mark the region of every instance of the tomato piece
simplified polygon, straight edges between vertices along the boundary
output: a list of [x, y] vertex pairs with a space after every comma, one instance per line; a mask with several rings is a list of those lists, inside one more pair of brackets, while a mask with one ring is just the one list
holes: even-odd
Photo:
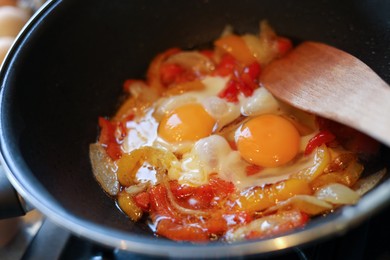
[[224, 54], [221, 59], [220, 63], [216, 66], [216, 68], [214, 72], [215, 75], [223, 76], [228, 76], [233, 74], [234, 70], [236, 70], [237, 62], [237, 61], [232, 55], [228, 54]]
[[[241, 93], [246, 97], [252, 96], [254, 90], [259, 87], [258, 80], [261, 71], [259, 62], [254, 62], [249, 65], [245, 67], [240, 72], [236, 65], [233, 64], [231, 59], [227, 55], [225, 60], [220, 61], [227, 63], [216, 70], [220, 75], [227, 74], [227, 75], [231, 74], [233, 78], [229, 80], [224, 90], [219, 93], [219, 97], [225, 99], [229, 102], [238, 102], [238, 94]], [[220, 69], [221, 71], [217, 71]]]
[[114, 137], [115, 127], [111, 122], [103, 117], [99, 117], [98, 122], [100, 129], [101, 127], [101, 132], [99, 137], [99, 141], [101, 144], [108, 145], [108, 143], [110, 143]]
[[248, 66], [245, 67], [240, 75], [239, 80], [239, 88], [240, 92], [244, 94], [247, 98], [248, 97], [252, 95], [254, 90], [258, 88], [259, 78], [261, 70], [260, 68], [260, 64], [258, 62], [254, 62]]
[[247, 84], [244, 82], [240, 80], [230, 79], [232, 80], [229, 80], [224, 90], [221, 91], [218, 96], [228, 101], [229, 102], [238, 102], [238, 97], [239, 93], [243, 93], [245, 97], [248, 97], [252, 95], [254, 90], [253, 84]]
[[172, 193], [175, 197], [180, 205], [186, 208], [195, 209], [209, 209], [213, 207], [212, 203], [216, 198], [220, 199], [224, 198], [229, 194], [234, 191], [234, 186], [232, 183], [224, 181], [215, 177], [211, 177], [209, 184], [203, 185], [198, 187], [194, 187], [186, 185], [181, 185], [176, 181], [170, 182], [170, 186]]
[[165, 88], [173, 84], [185, 83], [194, 81], [196, 78], [196, 76], [193, 71], [189, 70], [188, 70], [177, 64], [169, 63], [165, 63], [161, 65], [160, 69], [160, 73], [161, 81]]
[[309, 140], [304, 153], [305, 155], [309, 155], [314, 149], [322, 145], [323, 144], [328, 144], [336, 139], [335, 138], [335, 137], [330, 131], [326, 130], [321, 130], [319, 133]]
[[259, 63], [257, 62], [253, 62], [248, 66], [244, 68], [243, 73], [243, 74], [248, 75], [251, 81], [256, 81], [257, 83], [261, 72], [261, 67]]
[[150, 196], [148, 192], [141, 192], [134, 197], [134, 201], [138, 207], [142, 209], [144, 211], [148, 211], [150, 207]]
[[176, 82], [177, 78], [186, 71], [185, 70], [185, 69], [181, 67], [181, 66], [177, 64], [165, 63], [160, 67], [160, 74], [161, 80], [164, 85], [168, 85], [173, 83]]
[[212, 217], [211, 217], [205, 221], [202, 225], [204, 228], [210, 234], [220, 235], [224, 234], [227, 230], [228, 229], [228, 225], [225, 218], [220, 214], [213, 214]]
[[162, 185], [157, 185], [152, 188], [149, 193], [150, 205], [151, 216], [154, 220], [158, 218], [159, 217], [166, 217], [174, 220], [175, 219], [177, 218], [177, 212], [172, 207], [169, 201], [167, 196], [167, 192], [166, 188]]
[[209, 186], [211, 187], [213, 191], [215, 196], [219, 196], [219, 198], [224, 198], [235, 191], [235, 187], [233, 183], [231, 182], [225, 181], [221, 179], [216, 176], [212, 175], [210, 178], [209, 182]]
[[254, 92], [255, 86], [253, 83], [248, 84], [242, 81], [238, 81], [238, 84], [237, 84], [239, 92], [243, 93], [245, 97], [249, 97], [252, 96], [253, 92]]
[[171, 48], [157, 55], [152, 61], [149, 66], [147, 73], [147, 81], [148, 85], [158, 91], [162, 91], [164, 87], [161, 82], [160, 73], [160, 68], [164, 61], [171, 56], [180, 52], [182, 50], [178, 48]]
[[238, 96], [239, 92], [237, 84], [237, 81], [230, 79], [232, 80], [229, 80], [224, 90], [221, 91], [218, 96], [228, 101], [229, 102], [237, 102], [238, 100]]
[[195, 209], [205, 209], [210, 208], [210, 204], [214, 197], [214, 192], [210, 185], [205, 185], [198, 187], [193, 187], [186, 185], [181, 185], [176, 181], [171, 181], [170, 186], [171, 190], [176, 199], [178, 204], [186, 208]]
[[[179, 214], [171, 205], [167, 196], [167, 192], [164, 186], [159, 185], [154, 187], [150, 190], [150, 208], [152, 219], [157, 222], [157, 229], [156, 233], [173, 240], [182, 241], [191, 241], [196, 242], [205, 241], [209, 241], [211, 234], [223, 234], [227, 229], [227, 225], [226, 220], [219, 216], [198, 219], [198, 218]], [[184, 185], [179, 185], [176, 181], [170, 183], [170, 187], [174, 196], [178, 198], [177, 203], [182, 202], [188, 202], [185, 207], [190, 208], [191, 203], [187, 201], [196, 199], [210, 207], [210, 195], [214, 196], [215, 190], [209, 185], [205, 185], [201, 187], [192, 187]], [[223, 188], [225, 184], [217, 180], [213, 183], [218, 183], [221, 184], [215, 188]]]
[[117, 124], [110, 121], [102, 117], [99, 117], [98, 122], [101, 129], [100, 135], [99, 137], [99, 141], [105, 148], [108, 155], [114, 160], [115, 160], [119, 159], [122, 153], [121, 150], [120, 146], [117, 141], [116, 136], [116, 134]]
[[201, 228], [195, 225], [187, 225], [175, 222], [169, 219], [161, 219], [158, 223], [156, 233], [172, 240], [179, 241], [205, 242], [209, 241], [209, 237], [208, 233]]

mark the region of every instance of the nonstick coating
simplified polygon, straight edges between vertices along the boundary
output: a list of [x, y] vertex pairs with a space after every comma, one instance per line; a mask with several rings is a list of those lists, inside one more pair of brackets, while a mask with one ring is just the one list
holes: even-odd
[[[371, 67], [386, 81], [390, 83], [390, 1], [359, 1], [314, 1], [310, 0], [230, 1], [206, 1], [78, 0], [51, 1], [36, 16], [20, 36], [6, 61], [1, 74], [2, 91], [1, 102], [1, 148], [4, 162], [14, 185], [23, 196], [54, 221], [78, 234], [111, 246], [119, 246], [121, 241], [130, 241], [121, 248], [155, 254], [183, 256], [188, 253], [187, 248], [205, 248], [193, 251], [193, 255], [234, 255], [261, 252], [279, 249], [269, 247], [253, 249], [246, 243], [235, 245], [223, 245], [219, 243], [193, 246], [185, 243], [179, 244], [154, 237], [148, 226], [144, 224], [134, 224], [116, 208], [114, 201], [105, 194], [94, 179], [88, 155], [88, 145], [96, 140], [98, 134], [97, 117], [112, 115], [117, 107], [123, 81], [129, 78], [142, 78], [151, 59], [158, 53], [170, 47], [189, 49], [208, 44], [218, 37], [226, 24], [233, 25], [238, 33], [257, 33], [259, 20], [267, 19], [279, 34], [290, 37], [296, 41], [307, 40], [324, 42], [344, 50], [358, 57]], [[325, 223], [337, 220], [337, 214], [314, 221], [306, 229], [314, 228]], [[235, 251], [227, 249], [219, 253], [206, 250], [215, 247], [219, 249], [236, 247]], [[160, 252], [153, 251], [153, 247], [144, 245], [153, 243]], [[356, 217], [357, 223], [366, 215]]]

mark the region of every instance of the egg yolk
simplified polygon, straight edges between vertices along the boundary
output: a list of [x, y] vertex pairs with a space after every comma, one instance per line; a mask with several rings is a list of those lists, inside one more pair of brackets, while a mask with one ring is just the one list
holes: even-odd
[[170, 113], [163, 117], [159, 125], [158, 131], [160, 136], [165, 140], [172, 143], [176, 142], [189, 141], [195, 141], [208, 136], [212, 133], [216, 123], [215, 119], [209, 114], [205, 110], [202, 105], [198, 104], [188, 104], [179, 107], [175, 109]]
[[293, 124], [283, 117], [276, 115], [267, 114], [256, 117], [243, 124], [236, 137], [237, 147], [243, 159], [253, 164], [264, 167], [277, 167], [287, 163], [293, 159], [299, 151], [300, 141], [300, 137], [299, 133]]

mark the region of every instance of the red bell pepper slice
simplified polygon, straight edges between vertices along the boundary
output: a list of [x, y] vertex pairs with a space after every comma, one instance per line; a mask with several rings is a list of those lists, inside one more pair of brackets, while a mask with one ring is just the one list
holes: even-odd
[[213, 74], [216, 75], [224, 77], [230, 75], [232, 75], [237, 66], [237, 61], [234, 57], [229, 54], [224, 54], [221, 59], [220, 63], [217, 65], [215, 70]]
[[210, 238], [208, 233], [203, 230], [202, 228], [195, 225], [187, 225], [173, 221], [170, 219], [166, 219], [162, 218], [158, 223], [156, 233], [160, 235], [176, 241], [181, 241], [204, 242], [208, 242]]
[[142, 209], [145, 213], [146, 212], [149, 210], [150, 206], [150, 196], [148, 192], [141, 192], [134, 197], [134, 201], [138, 207]]
[[[246, 98], [252, 95], [255, 89], [259, 87], [259, 77], [261, 72], [261, 68], [259, 62], [254, 62], [245, 67], [241, 71], [236, 65], [232, 63], [231, 57], [224, 55], [227, 57], [221, 61], [223, 70], [219, 71], [218, 73], [225, 76], [232, 75], [232, 78], [228, 82], [224, 90], [219, 93], [219, 97], [223, 98], [229, 102], [237, 102], [239, 93], [243, 93]], [[217, 71], [221, 68], [217, 67]]]
[[178, 64], [168, 63], [164, 63], [166, 64], [162, 64], [160, 68], [160, 74], [161, 82], [166, 86], [167, 86], [178, 81], [178, 79], [185, 71], [185, 69], [179, 65]]
[[323, 144], [328, 144], [336, 139], [335, 138], [335, 137], [330, 131], [326, 130], [321, 130], [319, 133], [309, 140], [304, 153], [305, 155], [309, 155], [314, 149], [322, 145]]
[[115, 160], [119, 159], [122, 153], [121, 150], [120, 146], [117, 141], [115, 133], [116, 132], [117, 124], [110, 121], [102, 117], [99, 117], [99, 125], [101, 129], [101, 132], [99, 137], [99, 141], [105, 148], [108, 155], [114, 160]]

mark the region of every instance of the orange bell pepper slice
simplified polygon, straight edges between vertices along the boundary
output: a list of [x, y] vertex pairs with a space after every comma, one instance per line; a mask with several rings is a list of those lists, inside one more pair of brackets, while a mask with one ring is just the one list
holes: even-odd
[[236, 59], [245, 65], [248, 65], [254, 62], [256, 62], [256, 59], [250, 51], [244, 40], [239, 36], [235, 35], [230, 35], [220, 38], [214, 42], [215, 46], [221, 49], [230, 54]]

